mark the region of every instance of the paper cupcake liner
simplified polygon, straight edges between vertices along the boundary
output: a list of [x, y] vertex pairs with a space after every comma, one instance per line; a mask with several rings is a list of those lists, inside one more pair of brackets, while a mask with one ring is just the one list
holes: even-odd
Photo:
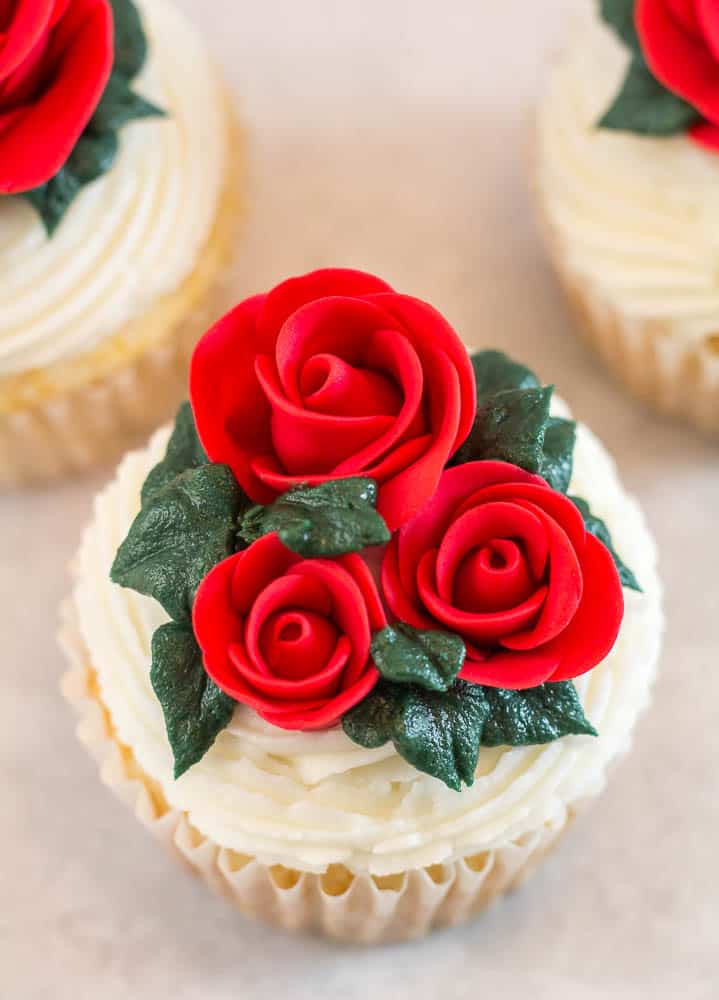
[[115, 459], [127, 448], [141, 442], [149, 430], [170, 418], [187, 392], [187, 368], [192, 349], [202, 333], [231, 305], [226, 275], [240, 226], [244, 173], [241, 135], [228, 104], [228, 127], [231, 132], [231, 148], [225, 185], [212, 231], [189, 277], [173, 292], [165, 296], [142, 315], [106, 339], [97, 350], [47, 373], [39, 372], [10, 397], [0, 398], [0, 489], [44, 482]]
[[319, 933], [347, 943], [370, 945], [418, 938], [433, 929], [455, 925], [479, 913], [500, 896], [522, 883], [565, 830], [575, 807], [562, 809], [550, 822], [498, 848], [448, 863], [382, 877], [353, 873], [343, 866], [330, 866], [323, 875], [263, 864], [256, 859], [222, 847], [190, 824], [187, 813], [169, 806], [159, 786], [137, 763], [131, 749], [117, 741], [110, 714], [101, 699], [94, 670], [74, 622], [74, 613], [70, 601], [63, 607], [63, 623], [60, 640], [72, 666], [63, 679], [62, 692], [79, 714], [77, 736], [100, 765], [101, 779], [172, 854], [250, 917], [288, 929]]
[[716, 339], [716, 352], [709, 346], [686, 345], [672, 330], [671, 321], [643, 320], [624, 316], [591, 279], [574, 271], [568, 263], [559, 238], [541, 203], [539, 184], [535, 182], [535, 197], [539, 205], [541, 225], [550, 256], [566, 298], [584, 336], [595, 348], [613, 374], [639, 398], [661, 412], [688, 422], [705, 433], [719, 435], [719, 328]]

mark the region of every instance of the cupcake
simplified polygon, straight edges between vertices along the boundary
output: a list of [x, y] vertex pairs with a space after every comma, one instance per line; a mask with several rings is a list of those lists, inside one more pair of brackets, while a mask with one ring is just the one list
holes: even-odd
[[75, 564], [73, 594], [64, 607], [63, 643], [72, 663], [63, 690], [80, 712], [79, 736], [101, 763], [103, 779], [158, 838], [247, 914], [291, 928], [316, 930], [346, 941], [376, 943], [413, 937], [467, 918], [522, 880], [604, 783], [609, 763], [628, 747], [636, 721], [648, 698], [660, 646], [662, 615], [654, 546], [640, 509], [624, 490], [605, 448], [528, 369], [495, 350], [470, 355], [452, 328], [434, 308], [362, 272], [326, 270], [295, 278], [240, 304], [199, 341], [190, 366], [189, 401], [146, 447], [125, 457], [114, 480], [98, 497]]
[[585, 0], [565, 53], [557, 60], [539, 114], [537, 180], [538, 195], [552, 259], [583, 330], [613, 371], [643, 400], [712, 434], [719, 432], [719, 287], [716, 270], [716, 196], [719, 184], [719, 13], [715, 4], [690, 0]]
[[184, 394], [184, 374], [192, 347], [207, 325], [227, 308], [218, 299], [218, 277], [226, 263], [238, 212], [238, 136], [227, 92], [196, 31], [166, 0], [20, 0], [3, 14], [0, 36], [0, 487], [46, 478], [87, 466], [171, 417]]

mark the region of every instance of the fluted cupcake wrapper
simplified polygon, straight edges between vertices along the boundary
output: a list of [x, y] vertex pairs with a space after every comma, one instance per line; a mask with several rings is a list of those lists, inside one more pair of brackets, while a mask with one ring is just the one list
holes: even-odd
[[627, 319], [604, 298], [599, 290], [588, 281], [575, 275], [559, 260], [554, 261], [566, 296], [584, 334], [614, 374], [639, 398], [666, 414], [686, 420], [699, 429], [710, 434], [719, 434], [719, 354], [713, 356], [682, 346], [653, 323]]
[[642, 401], [667, 415], [679, 418], [712, 435], [719, 435], [719, 329], [717, 334], [715, 351], [708, 343], [698, 347], [675, 333], [670, 319], [662, 320], [626, 316], [614, 305], [597, 283], [571, 266], [560, 236], [550, 219], [543, 203], [541, 185], [535, 177], [533, 187], [542, 229], [549, 255], [569, 305], [585, 338], [592, 344], [616, 378], [623, 383]]
[[73, 620], [74, 613], [69, 602], [64, 606], [61, 642], [72, 666], [61, 683], [63, 694], [79, 714], [77, 736], [100, 765], [102, 781], [133, 810], [136, 817], [181, 861], [250, 917], [288, 929], [317, 932], [347, 943], [371, 945], [418, 938], [435, 928], [456, 925], [478, 913], [503, 894], [521, 883], [565, 830], [574, 809], [562, 808], [548, 823], [501, 847], [452, 862], [381, 877], [353, 873], [343, 866], [331, 866], [322, 874], [303, 872], [279, 866], [267, 866], [255, 858], [223, 848], [192, 826], [186, 813], [169, 806], [158, 784], [141, 769], [131, 750], [116, 739], [110, 715], [102, 702], [94, 669]]
[[242, 138], [228, 97], [228, 125], [230, 149], [226, 179], [212, 231], [198, 257], [192, 272], [177, 289], [157, 301], [150, 309], [105, 340], [90, 354], [21, 380], [18, 388], [0, 383], [0, 489], [45, 482], [116, 459], [127, 448], [142, 442], [148, 431], [170, 418], [187, 392], [187, 368], [192, 349], [201, 335], [233, 302], [226, 275], [240, 228], [244, 178]]

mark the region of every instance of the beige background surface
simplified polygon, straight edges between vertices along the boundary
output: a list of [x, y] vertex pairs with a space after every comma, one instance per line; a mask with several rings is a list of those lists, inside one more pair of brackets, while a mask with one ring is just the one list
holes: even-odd
[[411, 946], [361, 953], [251, 925], [181, 872], [99, 783], [94, 765], [73, 739], [73, 718], [56, 691], [63, 664], [54, 642], [56, 607], [67, 587], [66, 568], [95, 491], [109, 472], [53, 490], [0, 499], [0, 590], [4, 673], [0, 706], [0, 996], [5, 1000], [308, 998], [534, 998], [696, 1000], [719, 996], [719, 866], [717, 861], [719, 726], [719, 450], [650, 414], [621, 394], [578, 341], [543, 258], [530, 211], [525, 168], [530, 139], [530, 110], [542, 72], [574, 0], [334, 0], [184, 0], [224, 65], [253, 133], [253, 189], [244, 252], [235, 276], [238, 297], [308, 268], [335, 263], [365, 267], [438, 305], [470, 343], [492, 343], [516, 352], [562, 389], [580, 417], [593, 424], [618, 458], [627, 482], [643, 501], [662, 548], [670, 627], [654, 708], [639, 726], [634, 753], [618, 766], [606, 794], [527, 887], [477, 923]]

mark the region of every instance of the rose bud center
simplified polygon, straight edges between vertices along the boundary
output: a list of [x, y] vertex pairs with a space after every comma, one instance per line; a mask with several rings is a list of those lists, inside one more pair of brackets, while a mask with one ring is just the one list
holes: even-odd
[[521, 603], [528, 598], [536, 586], [529, 571], [524, 553], [518, 543], [511, 539], [497, 539], [472, 550], [460, 563], [455, 574], [452, 604], [465, 611], [481, 613], [486, 612], [502, 611]]
[[402, 396], [392, 378], [370, 368], [356, 367], [334, 354], [317, 354], [307, 360], [303, 366], [300, 378], [300, 388], [305, 406], [317, 412], [350, 416], [395, 415], [402, 406]]
[[336, 627], [325, 617], [313, 611], [301, 609], [281, 610], [268, 618], [261, 630], [260, 647], [269, 670], [276, 676], [288, 680], [300, 680], [317, 673], [322, 664], [328, 663], [337, 645], [339, 633]]

